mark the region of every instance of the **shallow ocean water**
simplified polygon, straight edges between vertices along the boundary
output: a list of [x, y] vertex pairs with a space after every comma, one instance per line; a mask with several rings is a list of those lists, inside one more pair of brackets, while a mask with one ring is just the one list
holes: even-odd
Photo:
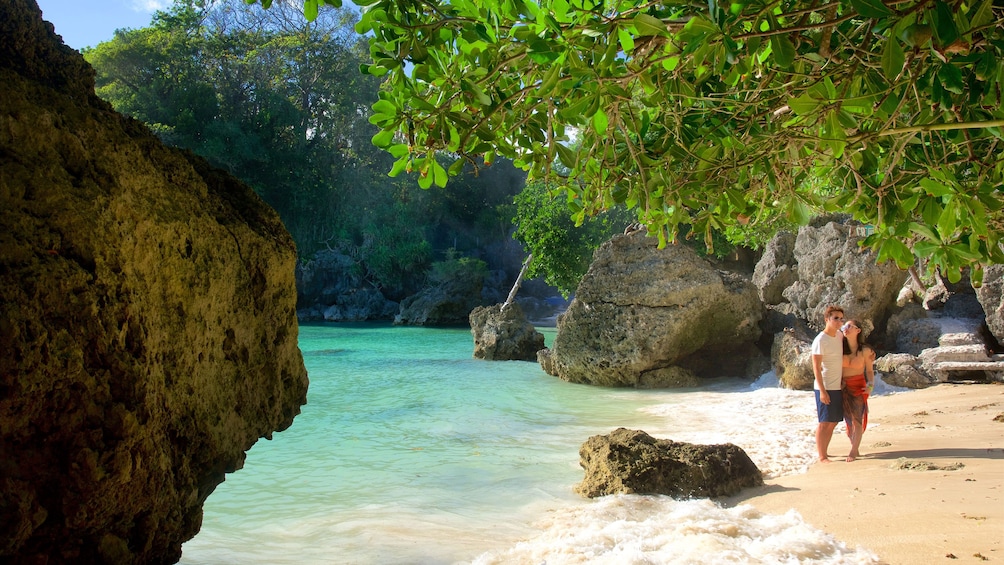
[[485, 362], [472, 358], [473, 342], [468, 329], [438, 329], [371, 324], [301, 325], [300, 345], [311, 380], [307, 403], [291, 428], [253, 446], [243, 469], [229, 476], [207, 500], [201, 533], [184, 545], [181, 563], [190, 565], [257, 564], [375, 564], [534, 563], [877, 563], [871, 552], [849, 547], [804, 523], [794, 511], [782, 516], [763, 515], [750, 507], [722, 508], [707, 500], [676, 501], [667, 497], [626, 495], [586, 501], [571, 490], [583, 475], [578, 463], [578, 447], [590, 436], [625, 427], [644, 430], [654, 436], [703, 443], [731, 442], [742, 446], [767, 476], [801, 472], [812, 462], [814, 418], [812, 393], [778, 389], [769, 374], [753, 383], [724, 379], [700, 390], [642, 391], [570, 384], [544, 374], [536, 362]]

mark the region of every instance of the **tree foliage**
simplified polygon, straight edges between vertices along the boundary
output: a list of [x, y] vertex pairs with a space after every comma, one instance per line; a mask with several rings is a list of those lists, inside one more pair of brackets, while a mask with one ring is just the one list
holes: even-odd
[[192, 150], [246, 182], [277, 211], [296, 242], [301, 257], [307, 258], [320, 249], [333, 248], [355, 259], [360, 275], [395, 301], [420, 289], [434, 260], [452, 248], [465, 255], [485, 257], [494, 269], [504, 268], [503, 260], [484, 251], [497, 241], [509, 241], [509, 215], [498, 206], [509, 203], [522, 186], [526, 175], [504, 159], [475, 178], [469, 170], [457, 176], [446, 190], [414, 191], [419, 172], [388, 179], [386, 173], [394, 160], [369, 141], [379, 130], [368, 121], [369, 108], [378, 98], [379, 79], [358, 73], [359, 65], [368, 59], [367, 43], [353, 29], [359, 15], [350, 9], [325, 10], [309, 23], [298, 6], [290, 2], [277, 3], [268, 10], [236, 0], [179, 0], [169, 10], [156, 13], [150, 27], [118, 31], [113, 39], [83, 53], [96, 70], [96, 92], [120, 111], [144, 122], [166, 142]]
[[576, 226], [570, 215], [567, 199], [559, 190], [550, 189], [541, 181], [529, 182], [515, 198], [516, 212], [513, 223], [516, 227], [515, 238], [522, 242], [533, 258], [525, 274], [530, 277], [544, 277], [545, 282], [555, 287], [567, 298], [575, 289], [591, 263], [594, 250], [615, 234], [620, 233], [633, 221], [631, 214], [622, 206], [585, 218], [580, 226]]
[[389, 160], [371, 147], [372, 127], [364, 117], [376, 97], [379, 80], [358, 74], [358, 64], [367, 58], [365, 41], [352, 30], [358, 15], [348, 10], [328, 10], [313, 22], [307, 22], [297, 8], [284, 4], [267, 11], [238, 2], [199, 2], [183, 0], [165, 12], [157, 12], [150, 27], [118, 31], [113, 39], [85, 52], [85, 57], [96, 70], [96, 91], [119, 111], [145, 122], [167, 142], [192, 150], [250, 184], [279, 214], [304, 251], [314, 251], [319, 243], [337, 236], [330, 212], [340, 208], [345, 192], [335, 188], [351, 179], [358, 180], [370, 164], [389, 167]]
[[[478, 166], [502, 154], [528, 170], [531, 177], [564, 186], [578, 219], [625, 203], [662, 243], [677, 238], [682, 225], [708, 239], [720, 228], [739, 236], [745, 226], [762, 227], [782, 218], [801, 225], [819, 211], [843, 211], [877, 230], [862, 243], [905, 268], [919, 260], [957, 280], [962, 267], [970, 266], [978, 283], [982, 264], [1004, 261], [1000, 246], [1004, 182], [1002, 86], [1004, 79], [1004, 9], [991, 0], [689, 1], [669, 0], [377, 0], [367, 5], [357, 31], [371, 34], [371, 61], [362, 70], [385, 81], [370, 121], [382, 128], [372, 141], [395, 157], [394, 172], [418, 170], [425, 184], [442, 184], [466, 162]], [[442, 166], [435, 157], [441, 150], [457, 157], [453, 166]]]

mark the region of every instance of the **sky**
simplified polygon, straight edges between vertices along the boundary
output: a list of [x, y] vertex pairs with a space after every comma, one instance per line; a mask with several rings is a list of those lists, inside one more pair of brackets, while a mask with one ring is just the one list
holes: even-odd
[[43, 13], [43, 18], [54, 25], [56, 34], [61, 35], [65, 44], [77, 50], [94, 46], [113, 37], [115, 30], [125, 28], [134, 29], [146, 27], [150, 24], [154, 11], [163, 10], [170, 6], [170, 0], [36, 0]]

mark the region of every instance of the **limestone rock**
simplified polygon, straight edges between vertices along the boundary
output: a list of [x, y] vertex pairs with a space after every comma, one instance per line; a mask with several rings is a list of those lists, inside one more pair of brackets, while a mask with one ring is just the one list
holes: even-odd
[[812, 365], [811, 350], [812, 340], [804, 336], [789, 331], [776, 333], [772, 348], [772, 358], [775, 372], [782, 387], [795, 390], [812, 390], [815, 376]]
[[501, 304], [476, 308], [471, 312], [469, 319], [474, 342], [474, 357], [487, 360], [518, 360], [533, 361], [537, 359], [537, 352], [544, 349], [544, 336], [529, 322], [518, 304], [514, 303], [503, 309]]
[[982, 286], [975, 291], [985, 313], [986, 324], [994, 337], [999, 343], [1004, 343], [1004, 265], [994, 264], [985, 267]]
[[[658, 250], [656, 239], [639, 234], [615, 236], [599, 248], [568, 309], [558, 318], [557, 333], [545, 368], [549, 373], [568, 381], [606, 386], [648, 386], [665, 381], [664, 369], [674, 366], [682, 367], [701, 376], [743, 376], [746, 371], [746, 358], [728, 352], [742, 349], [759, 337], [759, 323], [763, 309], [754, 286], [739, 275], [718, 270], [686, 246], [677, 245]], [[715, 363], [701, 365], [701, 359], [713, 359]], [[678, 381], [679, 372], [668, 380]], [[698, 372], [710, 368], [710, 374]]]
[[651, 437], [643, 431], [620, 428], [608, 434], [589, 437], [580, 450], [580, 464], [585, 471], [584, 480], [575, 487], [576, 492], [590, 498], [613, 494], [661, 494], [681, 498], [696, 498], [730, 496], [736, 494], [743, 488], [763, 485], [762, 473], [742, 449], [732, 444], [712, 445], [698, 445]]
[[483, 279], [471, 276], [460, 275], [437, 284], [403, 300], [400, 305], [400, 311], [393, 321], [398, 325], [439, 326], [468, 325], [470, 313], [478, 306], [482, 305], [482, 297]]
[[399, 309], [399, 304], [389, 300], [378, 290], [367, 283], [359, 273], [358, 265], [351, 257], [333, 250], [321, 250], [311, 260], [297, 265], [296, 276], [298, 295], [298, 320], [303, 321], [323, 320], [337, 322], [355, 322], [373, 320], [393, 320]]
[[882, 381], [887, 385], [917, 389], [926, 388], [938, 383], [937, 379], [922, 369], [920, 360], [917, 356], [906, 353], [897, 353], [884, 355], [876, 359], [875, 366], [876, 373], [881, 375]]
[[765, 305], [776, 305], [784, 302], [783, 291], [789, 286], [798, 280], [798, 268], [794, 253], [796, 238], [794, 233], [783, 231], [775, 235], [767, 245], [761, 258], [755, 266], [752, 282], [758, 288], [759, 296]]
[[172, 563], [181, 557], [181, 544], [199, 532], [203, 502], [228, 473], [241, 468], [247, 450], [259, 439], [289, 426], [306, 398], [307, 378], [297, 341], [294, 244], [275, 213], [245, 186], [190, 154], [166, 148], [140, 123], [118, 115], [93, 95], [93, 73], [77, 52], [62, 46], [31, 0], [3, 0], [0, 9], [0, 217], [0, 499], [0, 561], [7, 563]]
[[882, 332], [908, 273], [899, 269], [892, 261], [878, 264], [876, 254], [857, 245], [860, 239], [853, 225], [830, 221], [820, 226], [804, 226], [798, 230], [794, 252], [798, 267], [798, 280], [783, 291], [784, 298], [794, 306], [798, 316], [821, 330], [824, 309], [831, 304], [841, 305], [848, 317], [862, 320]]
[[939, 321], [930, 315], [928, 311], [918, 304], [911, 302], [894, 312], [888, 320], [886, 332], [888, 337], [887, 341], [893, 343], [897, 352], [919, 355], [922, 350], [931, 347], [936, 347], [943, 332]]

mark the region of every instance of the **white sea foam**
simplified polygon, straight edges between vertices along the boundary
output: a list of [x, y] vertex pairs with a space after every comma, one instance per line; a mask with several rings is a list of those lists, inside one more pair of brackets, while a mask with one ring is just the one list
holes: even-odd
[[787, 563], [814, 564], [855, 564], [878, 563], [878, 558], [868, 550], [850, 548], [830, 535], [811, 527], [794, 510], [782, 515], [764, 515], [748, 505], [725, 509], [708, 500], [676, 501], [667, 497], [631, 495], [614, 495], [601, 498], [590, 505], [555, 512], [539, 523], [541, 534], [505, 550], [485, 553], [473, 561], [473, 565], [566, 564], [620, 565], [714, 563], [780, 564]]

